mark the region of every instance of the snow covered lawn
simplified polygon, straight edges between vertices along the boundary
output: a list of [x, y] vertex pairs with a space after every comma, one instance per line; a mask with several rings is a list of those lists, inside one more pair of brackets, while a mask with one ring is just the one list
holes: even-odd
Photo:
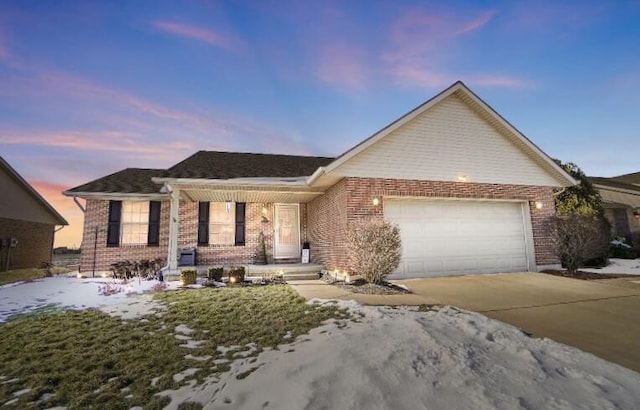
[[[82, 398], [73, 397], [73, 388], [58, 399], [50, 399], [57, 389], [31, 385], [41, 378], [56, 380], [55, 375], [41, 374], [36, 379], [9, 373], [11, 357], [4, 357], [0, 371], [0, 405], [8, 402], [17, 408], [26, 404], [24, 396], [33, 401], [48, 399], [57, 405], [101, 400], [107, 408], [110, 400], [137, 406], [143, 396], [174, 410], [182, 403], [200, 403], [206, 409], [268, 408], [273, 409], [322, 409], [327, 408], [406, 409], [619, 408], [636, 408], [640, 400], [640, 374], [570, 347], [548, 340], [530, 338], [515, 328], [478, 314], [447, 307], [433, 310], [412, 308], [368, 307], [351, 302], [317, 301], [306, 304], [285, 286], [244, 289], [195, 289], [183, 292], [165, 292], [152, 300], [147, 296], [119, 294], [99, 297], [95, 280], [49, 278], [41, 281], [0, 288], [0, 318], [43, 305], [58, 304], [80, 308], [103, 306], [103, 310], [119, 317], [110, 317], [100, 313], [72, 316], [42, 314], [34, 319], [0, 324], [0, 331], [5, 338], [29, 325], [34, 339], [56, 325], [55, 317], [66, 320], [60, 331], [62, 336], [72, 320], [85, 327], [104, 322], [96, 333], [113, 331], [127, 341], [138, 340], [127, 345], [128, 361], [139, 359], [132, 373], [113, 367], [99, 388], [92, 387]], [[137, 314], [151, 313], [143, 318], [122, 319], [121, 314], [134, 306]], [[77, 346], [63, 341], [51, 353], [60, 354]], [[118, 363], [118, 348], [109, 352], [110, 363]], [[166, 349], [171, 361], [153, 359]], [[345, 319], [335, 307], [347, 309], [352, 319]], [[94, 380], [78, 380], [78, 390]], [[28, 340], [20, 351], [28, 348], [38, 340]], [[153, 356], [134, 349], [153, 349]], [[95, 371], [102, 371], [102, 362], [96, 362]], [[323, 324], [312, 319], [324, 315]], [[93, 360], [102, 360], [99, 349]], [[303, 328], [311, 331], [296, 337]], [[91, 343], [89, 336], [78, 343]]]

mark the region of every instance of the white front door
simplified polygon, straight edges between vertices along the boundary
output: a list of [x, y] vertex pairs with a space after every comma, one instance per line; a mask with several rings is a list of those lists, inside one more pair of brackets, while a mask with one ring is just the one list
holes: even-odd
[[300, 235], [299, 212], [299, 204], [275, 204], [275, 216], [274, 255], [274, 259], [296, 258], [300, 257]]

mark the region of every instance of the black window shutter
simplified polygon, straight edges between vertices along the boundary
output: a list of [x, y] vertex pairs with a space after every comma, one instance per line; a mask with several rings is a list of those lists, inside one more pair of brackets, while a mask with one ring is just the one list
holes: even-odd
[[199, 202], [198, 230], [198, 245], [208, 245], [209, 241], [209, 202]]
[[122, 203], [121, 201], [113, 201], [109, 201], [108, 229], [107, 236], [107, 247], [116, 247], [119, 245], [120, 233], [120, 226]]
[[149, 215], [148, 238], [148, 246], [158, 246], [159, 244], [160, 217], [161, 209], [161, 201], [150, 201], [149, 206]]
[[236, 203], [235, 216], [235, 246], [241, 246], [245, 245], [245, 203]]

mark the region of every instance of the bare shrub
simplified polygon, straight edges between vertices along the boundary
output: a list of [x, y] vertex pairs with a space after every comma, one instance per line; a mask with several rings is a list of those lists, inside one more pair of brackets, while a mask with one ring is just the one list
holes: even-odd
[[555, 249], [556, 254], [560, 259], [564, 267], [570, 272], [575, 273], [580, 267], [584, 266], [585, 261], [601, 258], [606, 258], [609, 241], [609, 231], [608, 224], [601, 218], [583, 215], [567, 215], [569, 216], [555, 217], [552, 218], [552, 239]]
[[401, 242], [399, 228], [386, 221], [379, 222], [367, 222], [350, 225], [347, 235], [347, 249], [353, 272], [364, 277], [368, 282], [379, 284], [383, 282], [387, 276], [397, 268], [400, 262], [401, 254]]

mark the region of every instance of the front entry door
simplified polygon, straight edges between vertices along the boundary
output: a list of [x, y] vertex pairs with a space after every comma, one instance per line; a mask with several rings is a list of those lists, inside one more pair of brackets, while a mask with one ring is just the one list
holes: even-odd
[[297, 258], [300, 256], [300, 237], [299, 214], [299, 204], [275, 204], [275, 223], [274, 246], [274, 259]]

